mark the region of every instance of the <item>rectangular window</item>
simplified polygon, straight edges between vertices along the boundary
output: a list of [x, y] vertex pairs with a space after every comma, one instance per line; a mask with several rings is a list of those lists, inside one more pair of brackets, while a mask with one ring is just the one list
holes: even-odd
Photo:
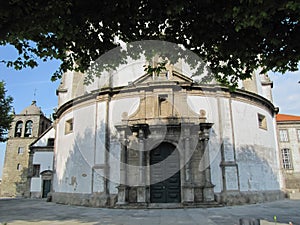
[[49, 138], [47, 142], [47, 146], [52, 147], [54, 146], [54, 138]]
[[35, 177], [39, 177], [40, 175], [40, 165], [39, 164], [35, 164], [34, 166], [33, 164], [33, 172], [32, 176]]
[[65, 124], [65, 134], [67, 134], [73, 132], [73, 119], [70, 119], [66, 121]]
[[281, 129], [279, 130], [280, 142], [288, 142], [289, 141], [288, 136], [288, 131], [284, 129]]
[[300, 129], [297, 129], [297, 132], [298, 142], [300, 142]]
[[24, 153], [24, 147], [18, 147], [18, 153], [19, 155]]
[[259, 128], [266, 129], [267, 129], [267, 124], [265, 116], [261, 114], [258, 114], [258, 124]]
[[285, 169], [293, 169], [292, 165], [291, 156], [290, 149], [284, 148], [286, 149], [282, 149], [281, 151], [282, 153], [282, 157], [283, 167]]

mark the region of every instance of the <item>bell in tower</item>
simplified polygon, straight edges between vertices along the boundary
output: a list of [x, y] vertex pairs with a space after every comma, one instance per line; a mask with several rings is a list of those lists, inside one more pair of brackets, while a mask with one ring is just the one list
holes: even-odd
[[22, 129], [23, 123], [22, 121], [18, 121], [16, 124], [15, 133], [15, 137], [21, 137], [22, 133]]

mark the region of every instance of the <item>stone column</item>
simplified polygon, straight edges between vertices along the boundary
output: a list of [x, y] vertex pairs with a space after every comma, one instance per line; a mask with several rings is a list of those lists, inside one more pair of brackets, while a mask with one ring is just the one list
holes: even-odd
[[190, 152], [190, 139], [189, 137], [185, 137], [184, 142], [185, 159], [186, 164], [185, 165], [185, 183], [191, 183], [192, 178], [191, 180], [192, 175], [191, 174], [191, 169], [190, 154], [189, 156]]
[[128, 203], [128, 195], [127, 176], [127, 165], [128, 159], [127, 150], [128, 142], [127, 135], [125, 129], [123, 129], [120, 133], [120, 139], [119, 139], [121, 146], [121, 152], [120, 163], [121, 161], [120, 168], [120, 184], [118, 187], [118, 200], [117, 204], [119, 205], [123, 205]]
[[194, 187], [192, 177], [191, 161], [190, 148], [190, 126], [186, 126], [184, 129], [184, 152], [185, 160], [184, 175], [185, 173], [184, 180], [183, 193], [183, 202], [188, 203], [194, 202]]
[[205, 180], [203, 192], [203, 198], [204, 202], [207, 202], [214, 201], [214, 192], [213, 190], [214, 186], [211, 181], [211, 171], [210, 164], [209, 147], [208, 145], [210, 128], [212, 127], [213, 123], [200, 123], [200, 140], [202, 143], [204, 154], [203, 153], [204, 160], [206, 167], [204, 172], [205, 178]]
[[145, 203], [146, 201], [146, 186], [145, 179], [146, 181], [145, 172], [145, 132], [145, 127], [142, 125], [141, 124], [138, 128], [138, 132], [139, 148], [139, 181], [137, 189], [137, 202], [140, 203]]
[[131, 131], [137, 133], [138, 138], [139, 158], [138, 162], [139, 168], [139, 173], [137, 182], [136, 186], [137, 194], [137, 203], [145, 203], [147, 202], [146, 193], [147, 188], [146, 185], [146, 176], [145, 171], [146, 161], [145, 152], [146, 144], [145, 144], [147, 136], [149, 132], [149, 128], [148, 124], [142, 123], [138, 124], [137, 124], [130, 126]]
[[131, 133], [130, 129], [127, 123], [128, 123], [128, 113], [123, 111], [122, 116], [122, 120], [121, 124], [115, 126], [119, 133], [119, 142], [121, 146], [120, 159], [120, 183], [118, 187], [118, 200], [117, 204], [119, 205], [123, 205], [128, 203], [128, 191], [129, 193], [128, 186], [128, 182], [127, 178], [128, 168], [127, 166], [128, 162], [128, 150], [127, 148], [129, 144], [129, 138], [128, 138]]

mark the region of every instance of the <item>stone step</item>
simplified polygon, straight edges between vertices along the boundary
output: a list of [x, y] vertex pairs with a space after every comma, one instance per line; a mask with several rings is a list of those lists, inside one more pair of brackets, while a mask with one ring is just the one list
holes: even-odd
[[299, 200], [300, 198], [300, 192], [291, 192], [288, 194], [289, 198], [290, 199], [292, 199], [297, 200], [295, 199]]
[[147, 208], [148, 209], [167, 209], [186, 208], [207, 208], [218, 207], [222, 207], [223, 205], [216, 202], [206, 202], [204, 203], [147, 203], [141, 204], [143, 203], [133, 203], [118, 205], [115, 206], [115, 208], [124, 208], [129, 209], [127, 208], [139, 209], [137, 208], [143, 209]]

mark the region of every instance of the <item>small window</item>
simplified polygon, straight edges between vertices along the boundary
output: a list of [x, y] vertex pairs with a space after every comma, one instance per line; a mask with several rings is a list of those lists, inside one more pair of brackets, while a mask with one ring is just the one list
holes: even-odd
[[22, 167], [20, 163], [18, 163], [17, 166], [17, 170], [20, 171], [22, 170]]
[[73, 132], [73, 119], [70, 119], [66, 121], [65, 126], [65, 134], [67, 134]]
[[292, 165], [291, 156], [290, 149], [284, 148], [286, 149], [283, 149], [281, 150], [282, 154], [282, 161], [283, 165], [282, 163], [284, 169], [293, 169]]
[[163, 95], [159, 95], [158, 98], [158, 102], [159, 106], [158, 104], [159, 115], [161, 116], [163, 115], [165, 110], [166, 110], [166, 106], [168, 95], [166, 94], [161, 94]]
[[23, 123], [22, 121], [18, 121], [16, 124], [15, 131], [15, 137], [21, 137], [22, 133]]
[[27, 137], [32, 137], [32, 126], [33, 122], [30, 120], [26, 122], [25, 128], [25, 132], [24, 136]]
[[47, 142], [47, 146], [53, 147], [54, 145], [54, 138], [49, 138]]
[[33, 164], [33, 172], [32, 176], [35, 177], [39, 177], [40, 175], [40, 165], [39, 164], [35, 164], [34, 166]]
[[281, 129], [279, 130], [280, 142], [288, 142], [289, 140], [288, 135], [288, 131], [285, 129]]
[[18, 149], [18, 153], [19, 155], [24, 153], [24, 147], [19, 147]]
[[298, 142], [300, 142], [300, 129], [297, 129], [297, 132]]
[[261, 114], [258, 114], [258, 124], [259, 128], [266, 129], [267, 129], [267, 124], [265, 116]]

